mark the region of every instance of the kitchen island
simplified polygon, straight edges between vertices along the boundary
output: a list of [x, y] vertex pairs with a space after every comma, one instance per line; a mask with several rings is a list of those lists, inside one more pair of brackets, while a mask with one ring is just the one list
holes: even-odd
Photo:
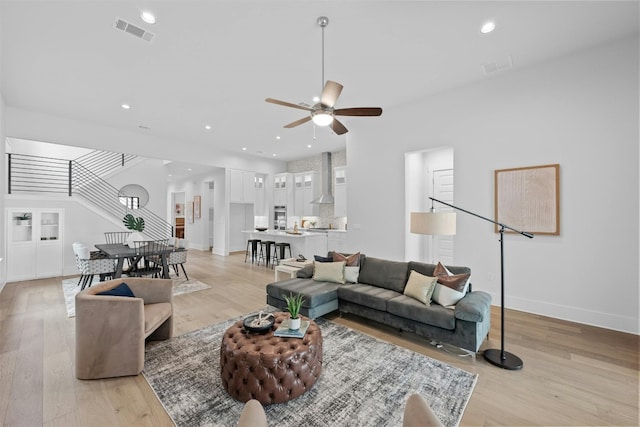
[[[327, 250], [327, 233], [322, 233], [310, 232], [301, 230], [298, 235], [282, 230], [277, 230], [269, 229], [265, 231], [247, 230], [242, 232], [247, 234], [249, 239], [271, 240], [271, 241], [287, 243], [291, 244], [291, 249], [292, 257], [297, 258], [300, 254], [309, 260], [313, 260], [314, 255], [321, 255], [326, 256]], [[287, 249], [285, 258], [289, 258], [289, 253]]]

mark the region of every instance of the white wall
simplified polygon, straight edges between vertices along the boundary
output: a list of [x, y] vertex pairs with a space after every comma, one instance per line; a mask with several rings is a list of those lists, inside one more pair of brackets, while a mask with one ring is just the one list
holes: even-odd
[[[566, 57], [534, 67], [510, 70], [480, 83], [459, 88], [397, 108], [387, 108], [380, 120], [350, 122], [347, 157], [349, 168], [349, 249], [378, 257], [402, 260], [405, 247], [404, 153], [433, 147], [453, 146], [455, 154], [455, 203], [461, 207], [488, 217], [493, 217], [493, 174], [495, 169], [560, 163], [560, 236], [537, 236], [531, 240], [518, 235], [509, 235], [505, 237], [506, 301], [507, 307], [609, 328], [638, 333], [639, 263], [638, 242], [639, 213], [638, 140], [638, 41], [637, 37]], [[500, 302], [499, 243], [492, 224], [459, 212], [457, 228], [455, 262], [472, 268], [474, 288], [490, 292], [496, 305]]]

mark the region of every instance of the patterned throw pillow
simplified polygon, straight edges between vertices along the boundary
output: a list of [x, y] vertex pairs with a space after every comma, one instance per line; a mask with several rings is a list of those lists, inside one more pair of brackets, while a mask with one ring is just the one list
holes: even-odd
[[437, 278], [437, 283], [432, 298], [436, 302], [441, 305], [447, 307], [455, 306], [458, 301], [463, 298], [467, 291], [470, 279], [470, 274], [464, 274], [454, 275], [443, 265], [439, 262], [434, 270], [434, 274]]
[[346, 282], [352, 283], [356, 283], [358, 282], [360, 267], [360, 252], [347, 256], [337, 252], [332, 253], [334, 263], [335, 262], [343, 261], [346, 263], [345, 268], [345, 278]]

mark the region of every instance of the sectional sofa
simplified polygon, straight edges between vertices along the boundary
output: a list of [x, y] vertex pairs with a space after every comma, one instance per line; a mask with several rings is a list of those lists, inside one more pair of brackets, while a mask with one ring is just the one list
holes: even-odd
[[[484, 291], [470, 291], [471, 285], [466, 286], [462, 298], [453, 306], [446, 307], [433, 301], [427, 304], [405, 294], [405, 289], [412, 270], [425, 276], [433, 277], [436, 265], [411, 261], [405, 262], [387, 260], [360, 255], [357, 279], [355, 283], [321, 280], [314, 273], [314, 266], [308, 266], [298, 271], [296, 278], [268, 284], [266, 288], [268, 305], [286, 310], [285, 295], [294, 294], [302, 294], [305, 300], [301, 313], [311, 318], [315, 318], [336, 310], [345, 313], [350, 313], [405, 331], [411, 332], [435, 341], [448, 343], [458, 347], [477, 352], [487, 336], [490, 326], [490, 312], [491, 296]], [[464, 267], [446, 266], [447, 272], [454, 275], [470, 274], [470, 268]]]

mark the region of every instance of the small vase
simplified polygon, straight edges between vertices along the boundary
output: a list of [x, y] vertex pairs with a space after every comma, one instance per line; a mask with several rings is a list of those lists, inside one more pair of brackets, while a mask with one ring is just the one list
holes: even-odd
[[128, 247], [133, 248], [134, 246], [134, 242], [137, 241], [144, 241], [149, 240], [140, 232], [135, 232], [135, 231], [130, 234], [131, 235], [127, 238], [126, 243]]
[[299, 317], [297, 318], [289, 318], [289, 329], [292, 330], [297, 330], [300, 328], [301, 322], [301, 318]]

